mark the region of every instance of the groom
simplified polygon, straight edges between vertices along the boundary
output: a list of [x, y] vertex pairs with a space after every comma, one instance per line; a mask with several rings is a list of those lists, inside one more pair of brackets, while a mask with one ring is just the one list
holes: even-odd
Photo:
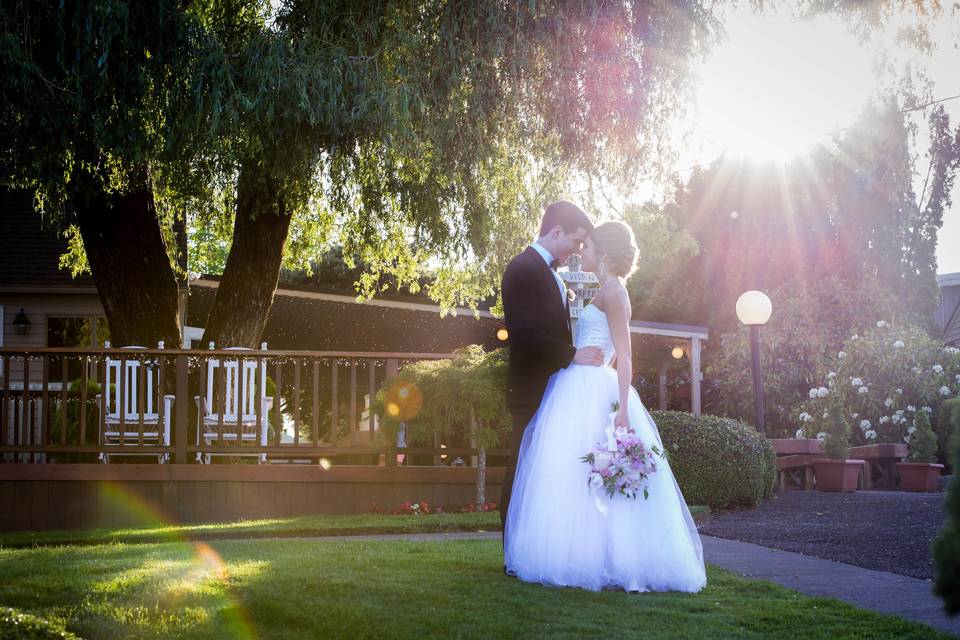
[[510, 353], [507, 392], [507, 405], [514, 419], [510, 445], [510, 456], [504, 477], [502, 494], [499, 506], [504, 540], [507, 536], [506, 521], [519, 451], [525, 428], [539, 408], [550, 375], [572, 363], [598, 366], [602, 364], [602, 353], [597, 347], [573, 348], [571, 335], [569, 305], [565, 285], [555, 271], [557, 264], [564, 263], [571, 254], [579, 252], [593, 225], [583, 210], [568, 201], [558, 201], [547, 205], [542, 218], [538, 240], [510, 262], [504, 273], [501, 287]]

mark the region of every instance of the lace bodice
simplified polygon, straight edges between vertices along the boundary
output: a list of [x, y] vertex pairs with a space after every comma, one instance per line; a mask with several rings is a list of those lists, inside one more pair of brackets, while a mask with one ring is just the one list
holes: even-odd
[[577, 326], [576, 337], [574, 343], [577, 348], [588, 346], [598, 346], [603, 352], [605, 365], [609, 365], [615, 353], [612, 337], [606, 315], [603, 311], [591, 304], [585, 307], [581, 313]]

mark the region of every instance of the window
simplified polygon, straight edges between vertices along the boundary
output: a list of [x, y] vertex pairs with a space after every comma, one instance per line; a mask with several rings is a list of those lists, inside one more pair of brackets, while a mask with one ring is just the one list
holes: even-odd
[[[105, 318], [91, 317], [49, 317], [47, 321], [47, 346], [51, 348], [65, 348], [104, 347], [105, 342], [109, 340], [109, 329]], [[75, 359], [68, 359], [68, 366], [67, 371], [68, 381], [80, 378], [81, 374], [80, 361]], [[58, 363], [54, 365], [52, 360], [49, 375], [49, 381], [63, 382], [63, 377], [62, 367]]]

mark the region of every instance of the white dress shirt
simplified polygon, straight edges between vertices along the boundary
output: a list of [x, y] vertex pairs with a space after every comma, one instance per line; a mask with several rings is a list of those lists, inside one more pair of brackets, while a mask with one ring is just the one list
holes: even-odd
[[[535, 242], [530, 245], [544, 260], [549, 268], [554, 259], [553, 255], [546, 249], [537, 243]], [[551, 271], [558, 285], [562, 299], [563, 304], [566, 305], [566, 287], [559, 275], [552, 268]]]

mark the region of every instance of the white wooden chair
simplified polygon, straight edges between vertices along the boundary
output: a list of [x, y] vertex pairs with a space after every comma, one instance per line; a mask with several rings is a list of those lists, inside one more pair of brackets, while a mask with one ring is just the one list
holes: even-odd
[[[195, 396], [198, 412], [197, 442], [211, 446], [220, 439], [225, 443], [231, 444], [256, 443], [263, 447], [267, 446], [269, 425], [269, 415], [274, 401], [273, 397], [266, 396], [266, 362], [264, 358], [243, 358], [238, 355], [237, 359], [225, 358], [223, 362], [215, 357], [207, 360], [205, 397]], [[197, 460], [206, 464], [210, 464], [212, 455], [252, 455], [257, 457], [259, 463], [265, 463], [267, 457], [265, 453], [243, 453], [239, 451], [221, 454], [197, 454]], [[240, 347], [228, 347], [225, 351], [248, 352], [252, 349]], [[223, 390], [224, 398], [218, 402], [218, 387]], [[261, 403], [259, 421], [257, 414], [257, 402]], [[223, 407], [222, 423], [218, 410]], [[260, 348], [265, 351], [268, 346], [264, 342]], [[215, 344], [210, 343], [208, 348], [213, 349]]]
[[[136, 448], [143, 445], [154, 446], [170, 446], [170, 424], [175, 395], [160, 395], [154, 367], [139, 359], [121, 359], [107, 358], [104, 389], [95, 397], [98, 410], [105, 413], [101, 416], [100, 444], [104, 447], [117, 447], [116, 455], [156, 455], [159, 463], [169, 462], [169, 454], [137, 453]], [[101, 452], [99, 458], [104, 463], [109, 463], [111, 452]], [[140, 413], [141, 376], [146, 377], [143, 381], [143, 414]], [[162, 421], [158, 409], [159, 402], [163, 402], [163, 412]], [[140, 346], [128, 346], [122, 348], [134, 350], [145, 348]], [[158, 348], [163, 349], [163, 342], [159, 342]]]

